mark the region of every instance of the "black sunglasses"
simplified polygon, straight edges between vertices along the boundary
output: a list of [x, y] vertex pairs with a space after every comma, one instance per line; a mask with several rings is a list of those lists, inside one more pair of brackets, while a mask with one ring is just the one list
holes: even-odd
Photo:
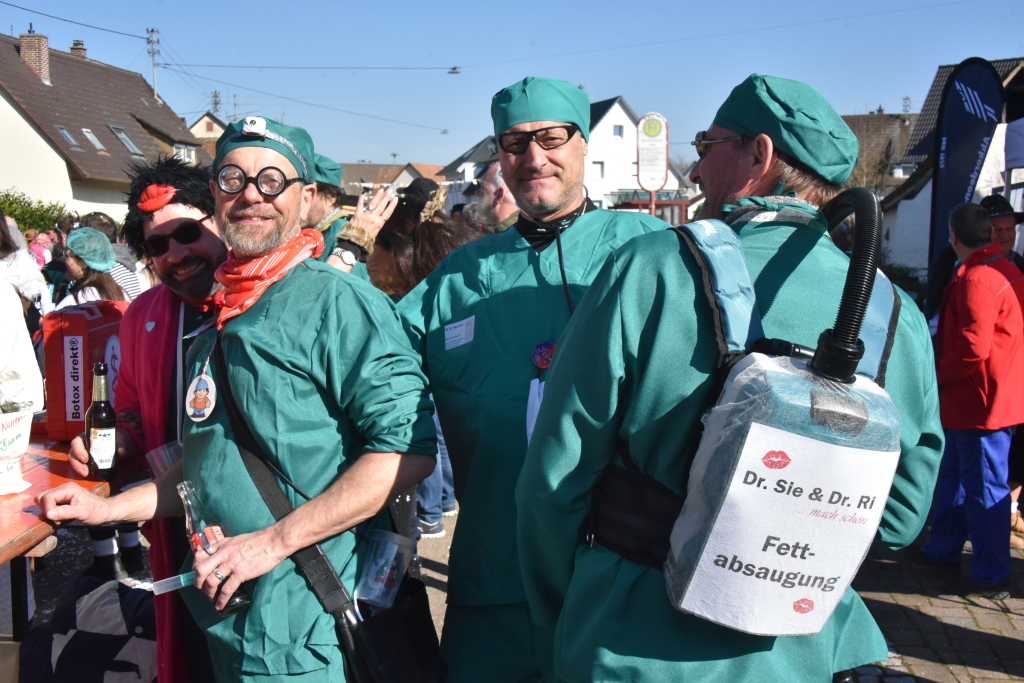
[[148, 238], [142, 243], [142, 247], [149, 256], [153, 258], [159, 257], [168, 252], [171, 238], [182, 245], [194, 243], [202, 236], [203, 227], [202, 222], [212, 217], [212, 213], [198, 220], [194, 219], [187, 220], [178, 225], [171, 233], [164, 235], [154, 235]]
[[739, 134], [720, 138], [710, 139], [705, 138], [707, 131], [699, 131], [691, 143], [694, 146], [699, 158], [702, 159], [707, 153], [709, 145], [725, 142], [733, 142], [746, 140], [752, 138], [750, 136]]
[[235, 165], [226, 165], [219, 170], [217, 177], [217, 183], [220, 190], [227, 194], [237, 194], [243, 191], [249, 183], [253, 183], [264, 196], [273, 197], [279, 195], [290, 185], [297, 182], [305, 182], [303, 178], [294, 178], [288, 179], [283, 171], [275, 167], [267, 167], [263, 169], [254, 177], [246, 176], [243, 170]]
[[514, 154], [522, 154], [527, 150], [531, 140], [536, 142], [542, 149], [549, 150], [565, 145], [580, 130], [576, 124], [569, 124], [542, 128], [532, 131], [502, 133], [498, 138], [499, 146], [506, 152]]

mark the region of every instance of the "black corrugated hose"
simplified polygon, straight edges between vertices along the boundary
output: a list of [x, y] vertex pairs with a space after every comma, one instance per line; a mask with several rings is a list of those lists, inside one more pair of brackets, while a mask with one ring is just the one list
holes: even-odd
[[880, 257], [881, 227], [882, 223], [879, 202], [871, 192], [863, 188], [852, 188], [843, 192], [822, 208], [831, 229], [853, 213], [856, 217], [856, 240], [834, 329], [822, 332], [814, 357], [811, 362], [811, 368], [829, 379], [844, 382], [852, 380], [864, 351], [859, 335], [871, 295]]

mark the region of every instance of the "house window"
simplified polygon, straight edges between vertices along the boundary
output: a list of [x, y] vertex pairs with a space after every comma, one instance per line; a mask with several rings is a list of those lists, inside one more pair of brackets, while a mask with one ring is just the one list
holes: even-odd
[[137, 146], [131, 139], [125, 131], [123, 127], [112, 124], [107, 124], [109, 128], [112, 132], [128, 150], [131, 154], [139, 156], [144, 156], [143, 152]]
[[56, 128], [65, 140], [67, 142], [75, 149], [80, 149], [79, 143], [77, 141], [65, 127], [61, 126], [55, 126]]
[[597, 161], [593, 163], [593, 169], [599, 178], [605, 178], [604, 168], [605, 170], [605, 165], [603, 161]]
[[613, 125], [613, 136], [621, 139], [624, 135], [624, 129], [622, 125]]
[[95, 148], [99, 151], [105, 151], [105, 147], [91, 130], [83, 128], [82, 131], [85, 136]]
[[196, 149], [195, 147], [177, 143], [174, 147], [174, 156], [179, 159], [189, 164], [196, 164]]
[[214, 130], [214, 123], [208, 120], [205, 122], [206, 132], [213, 132]]

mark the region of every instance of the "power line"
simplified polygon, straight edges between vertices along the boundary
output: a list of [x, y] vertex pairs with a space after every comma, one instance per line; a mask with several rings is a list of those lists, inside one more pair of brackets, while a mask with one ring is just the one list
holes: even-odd
[[[376, 120], [442, 132], [447, 132], [447, 129], [440, 128], [361, 113], [347, 110], [276, 94], [203, 76], [195, 76], [207, 81], [245, 90], [272, 97], [293, 102], [304, 105]], [[164, 69], [174, 71], [178, 70], [166, 65], [162, 65]]]
[[459, 73], [459, 67], [386, 66], [297, 66], [275, 65], [260, 66], [248, 65], [188, 64], [177, 64], [175, 66], [195, 68], [255, 69], [293, 70], [412, 70], [442, 70], [452, 73]]
[[3, 0], [0, 0], [0, 4], [16, 8], [24, 11], [43, 16], [53, 19], [93, 29], [103, 31], [128, 37], [138, 38], [146, 41], [148, 37], [123, 32], [87, 24], [26, 8]]
[[748, 29], [734, 29], [719, 33], [705, 33], [698, 36], [630, 44], [536, 56], [467, 65], [468, 68], [500, 65], [535, 60], [611, 51], [680, 43], [704, 39], [730, 37], [742, 34], [759, 33], [767, 33], [774, 30], [786, 30], [798, 27], [885, 15], [903, 12], [931, 9], [950, 6], [974, 3], [978, 0], [958, 0], [958, 1], [851, 15], [829, 18], [817, 19], [800, 22], [789, 22], [772, 26], [758, 25]]

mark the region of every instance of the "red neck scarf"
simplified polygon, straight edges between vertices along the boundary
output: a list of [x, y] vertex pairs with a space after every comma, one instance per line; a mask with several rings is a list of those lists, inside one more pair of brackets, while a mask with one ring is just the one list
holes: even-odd
[[219, 308], [217, 326], [220, 331], [227, 321], [239, 315], [256, 303], [265, 290], [283, 277], [295, 266], [310, 257], [316, 258], [322, 254], [324, 249], [323, 234], [316, 230], [304, 229], [286, 245], [264, 256], [246, 261], [237, 260], [232, 250], [227, 260], [216, 270], [215, 279], [225, 287], [213, 296]]

